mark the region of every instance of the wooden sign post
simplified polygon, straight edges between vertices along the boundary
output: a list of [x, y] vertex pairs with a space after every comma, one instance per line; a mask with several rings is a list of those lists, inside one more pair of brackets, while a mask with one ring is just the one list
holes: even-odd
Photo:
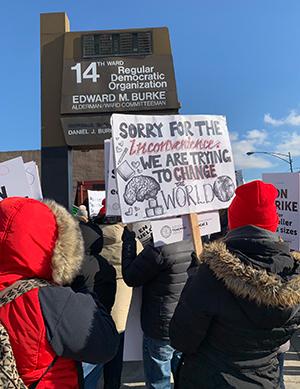
[[202, 243], [200, 230], [199, 226], [198, 215], [195, 213], [190, 213], [189, 216], [191, 228], [192, 235], [195, 252], [197, 256], [198, 259], [201, 254], [203, 249]]

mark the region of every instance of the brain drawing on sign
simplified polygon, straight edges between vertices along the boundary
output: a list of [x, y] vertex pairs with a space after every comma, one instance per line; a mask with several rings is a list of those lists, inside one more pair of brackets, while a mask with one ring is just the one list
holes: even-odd
[[114, 114], [112, 118], [113, 148], [119, 200], [123, 222], [133, 222], [151, 219], [217, 210], [228, 207], [234, 195], [235, 187], [235, 173], [230, 142], [225, 117], [221, 116], [200, 115], [196, 116], [150, 116], [124, 115]]

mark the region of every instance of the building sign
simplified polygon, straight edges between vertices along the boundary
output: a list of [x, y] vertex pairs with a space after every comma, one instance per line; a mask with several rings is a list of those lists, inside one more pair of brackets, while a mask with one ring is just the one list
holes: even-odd
[[176, 109], [180, 107], [177, 96], [172, 57], [171, 55], [146, 55], [148, 56], [121, 57], [112, 57], [95, 60], [86, 60], [78, 62], [72, 59], [64, 61], [61, 107], [61, 114], [71, 114], [90, 113], [157, 110]]
[[111, 135], [110, 115], [99, 115], [97, 116], [77, 116], [65, 117], [61, 118], [62, 125], [66, 143], [69, 146], [80, 146], [103, 145], [105, 139], [109, 139]]

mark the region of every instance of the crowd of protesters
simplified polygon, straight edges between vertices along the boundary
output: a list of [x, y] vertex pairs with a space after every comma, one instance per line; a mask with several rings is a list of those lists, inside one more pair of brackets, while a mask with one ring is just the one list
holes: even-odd
[[40, 201], [24, 198], [8, 198], [0, 202], [0, 388], [75, 389], [98, 389], [103, 384], [105, 389], [117, 389], [121, 387], [125, 329], [131, 300], [133, 287], [142, 287], [141, 325], [143, 332], [143, 359], [146, 387], [152, 389], [170, 389], [172, 375], [177, 389], [222, 388], [284, 388], [283, 375], [283, 356], [290, 339], [300, 324], [300, 254], [290, 251], [289, 246], [276, 233], [279, 220], [274, 203], [278, 192], [273, 185], [254, 180], [237, 188], [235, 196], [227, 212], [221, 214], [222, 232], [206, 238], [201, 255], [197, 259], [190, 240], [175, 243], [156, 248], [150, 234], [142, 244], [137, 239], [130, 225], [126, 226], [117, 218], [110, 218], [105, 215], [105, 202], [96, 219], [90, 220], [86, 208], [81, 206], [76, 218], [54, 201]]

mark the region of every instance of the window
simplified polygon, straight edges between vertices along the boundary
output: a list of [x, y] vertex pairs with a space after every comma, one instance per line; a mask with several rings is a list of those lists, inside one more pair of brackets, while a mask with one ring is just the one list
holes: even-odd
[[149, 30], [145, 32], [135, 32], [113, 33], [107, 33], [91, 35], [84, 35], [82, 40], [83, 48], [83, 58], [112, 56], [133, 55], [148, 55], [152, 53], [152, 34]]

